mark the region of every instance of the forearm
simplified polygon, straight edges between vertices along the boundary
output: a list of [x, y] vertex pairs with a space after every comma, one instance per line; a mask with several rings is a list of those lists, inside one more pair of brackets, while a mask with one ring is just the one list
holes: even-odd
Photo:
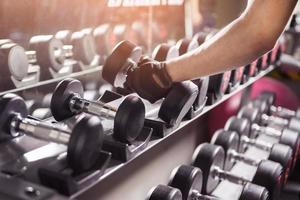
[[[178, 58], [167, 62], [167, 70], [174, 82], [181, 81], [218, 73], [231, 69], [238, 66], [242, 66], [249, 63], [269, 50], [270, 50], [283, 30], [296, 3], [296, 0], [257, 0], [246, 10], [242, 16], [230, 24], [213, 37], [212, 39], [204, 43], [201, 47]], [[278, 10], [283, 10], [283, 13], [279, 13], [280, 17], [276, 16]], [[269, 9], [273, 9], [275, 11], [269, 11]]]

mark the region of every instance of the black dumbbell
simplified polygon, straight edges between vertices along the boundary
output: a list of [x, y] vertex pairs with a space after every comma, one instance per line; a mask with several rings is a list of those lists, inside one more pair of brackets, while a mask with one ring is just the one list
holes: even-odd
[[54, 118], [58, 121], [61, 121], [83, 112], [106, 118], [108, 117], [114, 119], [114, 130], [113, 137], [117, 140], [126, 143], [132, 143], [139, 135], [144, 125], [145, 115], [145, 106], [140, 98], [132, 95], [126, 96], [119, 106], [118, 108], [113, 107], [99, 101], [91, 101], [83, 98], [83, 93], [84, 91], [83, 86], [80, 81], [75, 79], [69, 78], [60, 82], [55, 89], [53, 93], [50, 105], [50, 108]]
[[258, 108], [252, 108], [248, 106], [244, 106], [239, 112], [237, 116], [239, 117], [237, 118], [244, 118], [248, 119], [251, 123], [251, 127], [249, 135], [250, 138], [253, 138], [260, 134], [267, 135], [274, 138], [279, 139], [280, 144], [284, 144], [289, 146], [293, 149], [294, 155], [297, 159], [299, 152], [299, 148], [300, 144], [299, 133], [288, 128], [283, 128], [281, 129], [273, 127], [267, 126], [261, 126], [254, 122], [260, 122], [261, 120], [261, 114]]
[[[286, 149], [285, 152], [287, 152], [280, 155], [283, 156], [283, 160], [276, 156], [272, 159], [279, 159], [275, 161], [282, 163], [281, 164], [284, 166], [289, 166], [282, 161], [286, 160], [284, 158], [288, 153], [289, 149], [293, 150], [292, 151], [292, 170], [297, 160], [298, 151], [297, 140], [297, 136], [295, 136], [293, 132], [286, 131], [282, 133], [282, 137], [280, 137], [279, 142], [279, 144], [273, 144], [265, 142], [258, 140], [253, 137], [252, 130], [252, 125], [250, 121], [248, 119], [244, 118], [239, 118], [234, 116], [230, 118], [229, 118], [226, 123], [224, 129], [230, 131], [234, 131], [240, 135], [240, 152], [244, 151], [246, 147], [250, 146], [254, 146], [263, 150], [265, 150], [271, 153], [273, 151], [278, 152], [277, 148], [278, 149]], [[281, 146], [283, 145], [287, 146], [285, 147]], [[294, 145], [287, 145], [289, 144], [293, 144]], [[296, 139], [296, 144], [294, 144], [295, 142]], [[291, 148], [286, 148], [289, 147]]]
[[[126, 85], [126, 81], [127, 73], [131, 68], [136, 67], [138, 62], [142, 59], [142, 49], [139, 47], [128, 41], [122, 41], [116, 46], [112, 52], [108, 57], [103, 67], [102, 75], [104, 79], [114, 86], [124, 88], [131, 90]], [[160, 108], [158, 115], [162, 120], [166, 122], [170, 125], [176, 124], [181, 121], [186, 114], [189, 108], [191, 108], [197, 96], [198, 92], [198, 87], [190, 81], [183, 81], [185, 82], [177, 83], [173, 84], [173, 85], [163, 101]]]
[[205, 194], [210, 194], [217, 186], [221, 180], [226, 180], [233, 183], [244, 185], [251, 182], [258, 185], [265, 187], [269, 191], [271, 199], [278, 199], [279, 197], [282, 186], [282, 178], [278, 178], [283, 173], [283, 169], [281, 165], [268, 160], [259, 163], [255, 174], [252, 180], [239, 176], [227, 171], [222, 170], [224, 169], [225, 153], [222, 147], [207, 143], [202, 143], [204, 144], [199, 145], [195, 151], [193, 157], [193, 166], [197, 167], [201, 169], [203, 173], [203, 183], [204, 187], [202, 192]]
[[97, 54], [96, 51], [95, 40], [92, 34], [92, 30], [90, 30], [86, 29], [81, 31], [75, 32], [74, 33], [69, 30], [64, 30], [60, 31], [55, 34], [55, 38], [61, 41], [62, 41], [64, 51], [66, 51], [68, 55], [73, 55], [74, 59], [81, 62], [85, 65], [92, 65], [94, 61], [95, 62]]
[[[232, 131], [228, 131], [221, 129], [216, 131], [211, 139], [211, 143], [217, 145], [222, 146], [226, 154], [224, 166], [224, 170], [229, 171], [236, 162], [240, 161], [250, 165], [257, 166], [265, 160], [254, 159], [244, 154], [239, 153], [239, 148], [241, 140], [237, 132]], [[288, 177], [290, 173], [290, 169], [292, 166], [292, 150], [288, 147], [284, 145], [278, 144], [274, 144], [270, 150], [270, 154], [269, 154], [267, 159], [274, 162], [281, 164], [284, 170], [284, 182], [286, 182]]]
[[[265, 101], [259, 99], [255, 99], [247, 103], [246, 106], [253, 108], [257, 108], [259, 112], [256, 116], [254, 123], [256, 123], [262, 125], [274, 126], [281, 129], [285, 127], [299, 132], [300, 130], [300, 118], [295, 117], [285, 118], [269, 114], [270, 105]], [[246, 115], [245, 113], [242, 114]], [[251, 115], [251, 113], [248, 114]]]
[[[208, 77], [204, 77], [192, 80], [198, 87], [199, 89], [199, 93], [196, 100], [194, 104], [194, 109], [197, 110], [200, 108], [204, 107], [206, 102], [207, 96], [208, 87], [209, 83], [209, 77], [207, 76]], [[194, 50], [199, 47], [202, 43], [199, 43], [200, 39], [199, 40], [200, 36], [197, 38], [199, 39], [195, 38], [191, 40], [189, 39], [182, 39], [178, 41], [176, 45], [179, 51], [179, 54], [182, 55]]]
[[13, 43], [9, 40], [2, 40], [0, 46], [0, 65], [2, 66], [1, 71], [3, 79], [4, 78], [8, 78], [12, 76], [17, 80], [20, 81], [24, 79], [27, 76], [29, 68], [29, 61], [27, 55], [26, 57], [26, 52], [24, 48], [19, 45], [15, 43]]
[[[171, 174], [171, 178], [169, 184], [169, 186], [176, 188], [180, 190], [182, 194], [183, 200], [199, 200], [203, 199], [208, 200], [218, 200], [223, 199], [218, 197], [205, 195], [201, 194], [203, 183], [203, 173], [199, 168], [192, 166], [185, 165], [181, 165], [173, 170]], [[268, 192], [265, 188], [251, 183], [247, 183], [244, 187], [239, 199], [243, 200], [247, 199], [256, 200], [266, 199], [268, 196]]]
[[179, 189], [164, 185], [159, 185], [155, 187], [154, 187], [149, 191], [147, 195], [146, 200], [182, 200], [182, 195]]
[[0, 100], [0, 137], [3, 139], [8, 139], [17, 137], [23, 134], [39, 139], [60, 144], [65, 144], [68, 146], [67, 153], [67, 160], [71, 168], [76, 172], [82, 172], [90, 169], [94, 166], [100, 151], [103, 139], [103, 130], [101, 122], [97, 117], [84, 117], [75, 125], [72, 131], [62, 129], [50, 123], [43, 122], [27, 117], [28, 113], [24, 99], [14, 94], [7, 94], [2, 96]]
[[272, 115], [283, 117], [285, 118], [296, 117], [300, 118], [300, 108], [295, 111], [283, 107], [277, 106], [279, 107], [275, 106], [274, 105], [276, 98], [276, 94], [273, 92], [267, 91], [263, 91], [255, 98], [268, 103], [267, 104], [269, 105], [268, 113]]

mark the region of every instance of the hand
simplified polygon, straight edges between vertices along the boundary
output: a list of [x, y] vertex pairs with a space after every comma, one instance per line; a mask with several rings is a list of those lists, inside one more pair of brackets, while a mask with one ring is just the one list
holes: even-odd
[[166, 96], [170, 89], [172, 84], [172, 81], [168, 73], [165, 68], [166, 68], [166, 64], [162, 62], [158, 62], [148, 58], [145, 58], [139, 62], [137, 67], [131, 69], [127, 74], [127, 78], [126, 82], [129, 87], [140, 96], [145, 99], [153, 103], [162, 98]]

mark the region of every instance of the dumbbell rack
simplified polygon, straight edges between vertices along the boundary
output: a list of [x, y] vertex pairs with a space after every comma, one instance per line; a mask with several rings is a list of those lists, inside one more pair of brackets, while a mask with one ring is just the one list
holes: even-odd
[[[102, 176], [86, 187], [80, 190], [68, 198], [85, 199], [144, 199], [149, 189], [154, 186], [160, 183], [167, 183], [169, 174], [174, 167], [184, 163], [188, 164], [190, 160], [193, 151], [198, 144], [204, 141], [205, 131], [200, 127], [207, 113], [218, 105], [225, 101], [238, 92], [246, 88], [257, 80], [266, 75], [276, 67], [271, 65], [267, 70], [260, 72], [257, 76], [252, 78], [246, 83], [238, 87], [231, 93], [226, 95], [219, 101], [212, 105], [205, 107], [202, 112], [193, 118], [192, 120], [184, 121], [174, 130], [169, 133], [163, 138], [153, 138], [149, 143], [148, 147], [130, 160], [124, 163], [116, 162], [111, 162], [108, 168]], [[53, 156], [65, 151], [65, 147], [60, 145], [48, 144], [45, 142], [41, 142], [25, 136], [21, 140], [20, 145], [24, 146], [23, 153], [33, 154], [39, 151], [53, 149], [47, 153]], [[0, 95], [13, 92], [21, 92], [28, 89], [37, 88], [46, 85], [55, 83], [68, 77], [82, 77], [86, 75], [98, 75], [101, 73], [102, 65], [94, 68], [71, 74], [66, 77], [62, 77], [40, 82], [34, 85], [1, 92]], [[24, 186], [24, 188], [29, 188], [27, 187], [33, 184], [19, 180], [13, 180]], [[36, 186], [34, 188], [38, 188], [39, 192], [43, 191], [48, 192], [47, 188]], [[1, 157], [5, 155], [5, 146], [0, 156]], [[176, 158], [172, 157], [176, 154]], [[2, 192], [0, 190], [0, 198]]]
[[[150, 188], [159, 184], [167, 184], [169, 175], [173, 168], [181, 164], [189, 164], [191, 159], [192, 154], [197, 145], [201, 143], [204, 139], [205, 133], [200, 124], [203, 124], [203, 120], [208, 112], [237, 93], [248, 87], [256, 81], [265, 76], [269, 73], [274, 70], [275, 66], [270, 66], [267, 70], [260, 72], [257, 76], [252, 78], [246, 83], [238, 87], [231, 93], [226, 95], [219, 101], [212, 105], [205, 107], [202, 112], [192, 119], [193, 120], [183, 121], [178, 127], [163, 138], [150, 141], [148, 147], [137, 155], [136, 157], [125, 163], [108, 168], [105, 174], [100, 178], [99, 182], [95, 183], [93, 188], [88, 191], [80, 191], [73, 196], [79, 199], [88, 199], [98, 197], [95, 199], [145, 199], [146, 195]], [[228, 186], [220, 185], [215, 192], [220, 193], [228, 187]], [[252, 176], [253, 168], [246, 177]], [[238, 194], [234, 188], [232, 194]], [[237, 166], [238, 171], [239, 173], [239, 169], [244, 169]], [[262, 157], [266, 156], [262, 152]]]

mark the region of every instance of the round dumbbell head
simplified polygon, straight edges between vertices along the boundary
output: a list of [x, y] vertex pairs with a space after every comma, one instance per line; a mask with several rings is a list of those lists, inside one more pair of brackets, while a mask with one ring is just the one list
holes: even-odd
[[56, 87], [53, 93], [52, 98], [50, 104], [50, 108], [53, 116], [57, 121], [61, 121], [66, 119], [72, 117], [75, 113], [70, 110], [70, 100], [74, 95], [78, 95], [79, 97], [83, 97], [84, 91], [83, 87], [80, 81], [71, 78], [67, 78], [60, 82]]
[[291, 117], [289, 120], [288, 127], [289, 129], [294, 130], [298, 132], [300, 132], [300, 118], [298, 117]]
[[266, 113], [264, 114], [269, 114], [270, 112], [270, 105], [265, 101], [263, 101], [259, 99], [256, 99], [251, 101], [246, 105], [252, 108], [255, 108], [259, 110], [259, 113], [263, 114]]
[[241, 195], [239, 199], [240, 200], [269, 200], [269, 194], [268, 190], [264, 187], [255, 184], [249, 183], [247, 183], [243, 188]]
[[36, 52], [36, 54], [37, 64], [41, 66], [44, 70], [48, 69], [50, 67], [56, 71], [58, 71], [64, 66], [64, 62], [65, 58], [63, 51], [63, 45], [62, 41], [58, 40], [54, 36], [50, 35], [37, 35], [39, 36], [35, 36], [30, 39], [30, 49]]
[[139, 47], [128, 41], [122, 41], [116, 45], [112, 52], [107, 58], [103, 66], [102, 76], [105, 80], [111, 84], [116, 87], [122, 87], [126, 80], [126, 75], [128, 70], [131, 65], [132, 64], [128, 61], [137, 62], [141, 59], [142, 53], [142, 49]]
[[131, 143], [138, 137], [142, 130], [144, 126], [145, 116], [145, 108], [144, 104], [140, 98], [135, 96], [129, 95], [123, 100], [118, 109], [114, 120], [114, 133], [113, 135], [116, 140], [127, 143]]
[[191, 195], [193, 191], [201, 192], [202, 190], [202, 183], [203, 179], [202, 172], [199, 168], [191, 166], [185, 165], [181, 165], [173, 170], [171, 174], [169, 185], [172, 187], [177, 188], [181, 191], [183, 198], [183, 200], [191, 200], [193, 199]]
[[24, 79], [27, 75], [29, 66], [29, 62], [25, 52], [24, 48], [14, 43], [6, 43], [2, 45], [0, 45], [0, 65], [2, 66], [2, 70], [1, 73], [5, 76], [9, 77], [12, 76], [16, 79], [20, 81]]
[[259, 109], [257, 108], [246, 106], [245, 106], [241, 108], [237, 115], [238, 118], [244, 118], [249, 119], [251, 123], [253, 123], [260, 124], [261, 122], [261, 114]]
[[[227, 153], [232, 150], [233, 151], [238, 152], [239, 150], [239, 136], [236, 132], [232, 131], [227, 131], [222, 129], [215, 132], [211, 140], [211, 144], [222, 146], [225, 151]], [[232, 168], [235, 163], [235, 162], [229, 159], [231, 158], [226, 156], [224, 166], [224, 170], [228, 171]]]
[[266, 101], [269, 105], [270, 106], [274, 104], [276, 99], [276, 94], [274, 92], [264, 91], [256, 98], [263, 101]]
[[176, 46], [179, 51], [179, 54], [182, 55], [195, 49], [199, 47], [198, 41], [196, 40], [185, 39], [187, 38], [183, 39], [182, 39], [177, 42]]
[[73, 47], [74, 58], [79, 61], [80, 61], [85, 65], [90, 65], [93, 61], [96, 55], [97, 55], [96, 50], [95, 41], [91, 33], [88, 33], [84, 31], [79, 31], [81, 32], [76, 32], [72, 34], [71, 40]]
[[1, 97], [0, 102], [0, 138], [5, 138], [5, 136], [3, 136], [11, 133], [11, 125], [10, 121], [17, 115], [18, 115], [23, 118], [27, 117], [28, 113], [28, 112], [24, 99], [19, 96], [14, 94], [8, 93]]
[[299, 133], [290, 129], [286, 128], [285, 127], [282, 131], [281, 136], [279, 142], [282, 144], [289, 146], [293, 151], [293, 157], [294, 159], [293, 163], [293, 167], [291, 168], [294, 168], [299, 155], [299, 150], [300, 144], [299, 137]]
[[251, 124], [249, 120], [244, 118], [240, 118], [233, 116], [228, 119], [225, 125], [224, 129], [230, 131], [234, 131], [240, 135], [241, 136], [245, 136], [249, 137], [250, 136], [251, 128]]
[[198, 32], [200, 33], [195, 34], [193, 38], [194, 41], [195, 39], [198, 43], [198, 45], [202, 45], [205, 41], [207, 36], [207, 33], [203, 32]]
[[210, 76], [209, 79], [209, 92], [215, 94], [217, 98], [221, 98], [225, 93], [228, 88], [230, 80], [231, 75], [231, 71], [226, 71], [226, 72]]
[[158, 115], [163, 121], [167, 122], [171, 126], [180, 123], [183, 118], [192, 106], [196, 99], [199, 91], [198, 87], [192, 82], [190, 81], [183, 81], [185, 82], [177, 83], [173, 84], [172, 88], [162, 103], [159, 111]]
[[175, 58], [179, 56], [179, 52], [176, 46], [172, 46], [167, 44], [159, 44], [154, 50], [152, 55], [153, 59], [158, 60], [156, 61], [162, 62], [170, 59]]
[[91, 169], [95, 165], [98, 160], [100, 150], [102, 146], [103, 140], [103, 128], [101, 122], [99, 118], [94, 116], [84, 116], [74, 127], [68, 145], [67, 155], [68, 163], [72, 168], [76, 172], [80, 173]]
[[55, 38], [56, 38], [63, 42], [63, 44], [67, 45], [71, 45], [73, 43], [71, 42], [72, 32], [69, 30], [63, 30], [58, 32], [57, 32], [55, 36]]
[[278, 163], [268, 160], [262, 160], [259, 164], [257, 168], [257, 170], [253, 179], [252, 182], [253, 183], [264, 187], [269, 191], [271, 199], [278, 199], [281, 189], [282, 189], [283, 179], [282, 174], [283, 176], [283, 170], [282, 166]]
[[109, 44], [109, 37], [108, 39], [111, 29], [111, 28], [109, 24], [103, 24], [94, 29], [93, 34], [93, 35], [95, 39], [96, 47], [98, 54], [102, 55], [106, 55], [108, 54]]
[[213, 168], [218, 167], [218, 168], [223, 169], [224, 165], [224, 161], [225, 155], [224, 149], [222, 147], [207, 143], [202, 143], [204, 144], [199, 145], [194, 152], [193, 157], [192, 165], [196, 167], [200, 168], [203, 174], [203, 182], [202, 193], [206, 194], [210, 194], [217, 186], [219, 184], [219, 180], [214, 178], [212, 172]]
[[271, 149], [268, 159], [269, 160], [276, 162], [282, 165], [284, 171], [284, 175], [283, 179], [286, 183], [287, 180], [293, 165], [293, 152], [291, 148], [289, 146], [281, 144], [277, 143], [279, 144], [274, 144]]
[[148, 194], [146, 200], [182, 200], [182, 195], [179, 189], [168, 186], [162, 185], [158, 185], [158, 186], [151, 189]]

